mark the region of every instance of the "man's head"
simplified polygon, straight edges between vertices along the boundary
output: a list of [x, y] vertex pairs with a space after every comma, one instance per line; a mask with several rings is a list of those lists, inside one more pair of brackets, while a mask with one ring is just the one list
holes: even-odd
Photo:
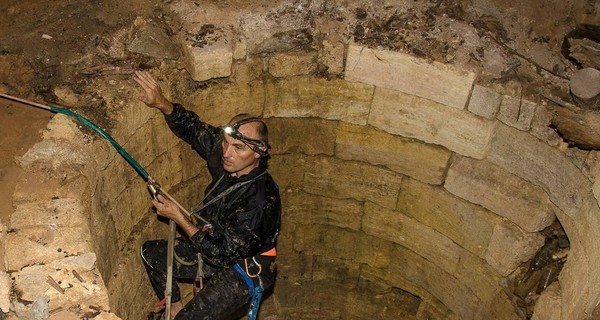
[[268, 130], [266, 124], [261, 120], [248, 114], [238, 114], [230, 120], [228, 125], [223, 128], [224, 134], [222, 143], [223, 157], [223, 169], [233, 175], [239, 176], [247, 174], [255, 168], [259, 166], [261, 158], [268, 158], [268, 151], [270, 147], [268, 144]]

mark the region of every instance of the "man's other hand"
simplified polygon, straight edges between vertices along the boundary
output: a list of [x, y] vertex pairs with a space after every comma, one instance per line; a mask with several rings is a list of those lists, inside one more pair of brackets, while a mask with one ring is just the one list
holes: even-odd
[[175, 221], [177, 221], [183, 216], [179, 209], [175, 203], [158, 194], [156, 199], [152, 199], [152, 203], [156, 209], [156, 210], [159, 215]]

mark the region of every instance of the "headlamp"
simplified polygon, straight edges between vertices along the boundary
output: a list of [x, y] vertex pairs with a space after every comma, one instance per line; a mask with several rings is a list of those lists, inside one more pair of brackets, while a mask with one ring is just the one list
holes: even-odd
[[[224, 133], [236, 139], [241, 141], [258, 154], [263, 157], [267, 157], [270, 146], [265, 142], [261, 140], [249, 138], [245, 136], [239, 132], [239, 127], [244, 124], [252, 122], [257, 122], [261, 120], [257, 118], [248, 118], [232, 124], [227, 126], [221, 127]], [[264, 150], [260, 148], [266, 149]]]

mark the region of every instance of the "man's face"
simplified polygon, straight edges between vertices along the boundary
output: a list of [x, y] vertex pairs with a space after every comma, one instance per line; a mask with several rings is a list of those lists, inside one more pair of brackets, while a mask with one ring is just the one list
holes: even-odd
[[[223, 159], [223, 166], [224, 170], [235, 176], [239, 176], [247, 174], [259, 165], [259, 154], [255, 152], [243, 142], [232, 137], [224, 133], [224, 138], [222, 143]], [[256, 128], [256, 123], [248, 123], [241, 126], [238, 130], [243, 136], [253, 139], [258, 139]]]

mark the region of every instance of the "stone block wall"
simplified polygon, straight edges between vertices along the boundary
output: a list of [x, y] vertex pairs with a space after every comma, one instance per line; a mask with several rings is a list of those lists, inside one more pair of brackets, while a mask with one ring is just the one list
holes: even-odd
[[[269, 169], [280, 185], [283, 203], [283, 219], [279, 247], [279, 279], [272, 295], [265, 302], [260, 316], [266, 319], [485, 319], [519, 319], [502, 282], [520, 272], [519, 266], [531, 258], [544, 242], [540, 232], [557, 217], [569, 236], [571, 251], [558, 283], [542, 294], [534, 316], [543, 319], [550, 313], [557, 319], [586, 319], [600, 299], [599, 205], [592, 191], [596, 185], [551, 139], [556, 138], [544, 130], [544, 106], [531, 101], [521, 101], [476, 84], [477, 74], [395, 52], [373, 49], [326, 39], [323, 51], [286, 51], [285, 37], [273, 37], [274, 32], [293, 33], [299, 29], [244, 15], [240, 29], [254, 34], [232, 41], [237, 35], [225, 33], [230, 45], [217, 44], [203, 48], [189, 44], [185, 63], [196, 66], [201, 58], [203, 67], [189, 68], [195, 81], [227, 76], [231, 81], [212, 82], [192, 95], [172, 96], [213, 124], [220, 125], [240, 111], [264, 116], [271, 130], [273, 153]], [[107, 318], [142, 319], [154, 299], [138, 256], [138, 248], [145, 239], [166, 237], [167, 226], [155, 218], [144, 183], [124, 160], [103, 140], [83, 135], [72, 121], [59, 115], [52, 120], [45, 138], [21, 159], [21, 163], [44, 187], [38, 198], [42, 203], [28, 203], [26, 182], [13, 194], [18, 211], [10, 225], [0, 229], [7, 262], [0, 281], [9, 282], [22, 301], [48, 303], [50, 312], [62, 309], [75, 313], [98, 309]], [[112, 114], [118, 124], [111, 132], [166, 190], [187, 207], [200, 198], [209, 178], [199, 157], [170, 134], [159, 114], [134, 101], [134, 90], [117, 93], [107, 90], [102, 94], [124, 107]], [[56, 211], [56, 224], [30, 224], [27, 215], [45, 215]], [[340, 71], [340, 77], [324, 78], [312, 75], [320, 63]], [[46, 284], [39, 274], [61, 281], [64, 294]], [[77, 270], [86, 282], [76, 279], [70, 271]], [[270, 55], [252, 55], [273, 48]], [[16, 311], [20, 301], [12, 300]], [[84, 306], [73, 312], [72, 305]], [[190, 30], [199, 26], [183, 25]]]

